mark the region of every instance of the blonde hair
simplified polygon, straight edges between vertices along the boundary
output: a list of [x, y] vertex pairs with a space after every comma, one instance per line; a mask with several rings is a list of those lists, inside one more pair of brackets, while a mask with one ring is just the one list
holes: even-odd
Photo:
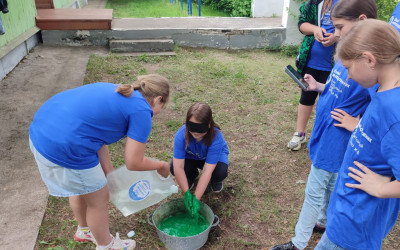
[[325, 0], [323, 4], [323, 6], [321, 10], [321, 16], [325, 14], [330, 10], [332, 6], [333, 0]]
[[121, 85], [117, 87], [116, 92], [117, 92], [126, 97], [131, 96], [134, 90], [138, 90], [149, 103], [151, 106], [154, 98], [161, 95], [162, 99], [160, 102], [167, 103], [169, 98], [169, 80], [164, 77], [160, 75], [156, 74], [150, 74], [148, 75], [144, 75], [138, 76], [138, 79], [132, 84], [127, 84]]
[[378, 64], [389, 64], [395, 61], [399, 61], [400, 55], [400, 35], [396, 29], [388, 23], [374, 19], [368, 19], [361, 22], [357, 22], [348, 34], [339, 43], [337, 50], [337, 54], [341, 60], [355, 60], [361, 58], [363, 53], [368, 51], [375, 57]]

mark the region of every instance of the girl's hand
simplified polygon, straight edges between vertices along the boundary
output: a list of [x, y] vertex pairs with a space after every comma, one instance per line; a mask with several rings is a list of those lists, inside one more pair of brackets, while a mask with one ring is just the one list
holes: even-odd
[[305, 74], [303, 78], [303, 79], [308, 85], [307, 89], [304, 91], [313, 91], [322, 92], [325, 86], [325, 85], [320, 83], [315, 80], [313, 76], [309, 74]]
[[353, 117], [346, 112], [340, 109], [334, 109], [334, 111], [331, 111], [331, 117], [335, 120], [339, 122], [340, 123], [334, 123], [333, 125], [337, 127], [345, 128], [347, 130], [351, 132], [355, 129], [359, 121], [359, 116], [355, 117]]
[[326, 30], [323, 28], [316, 26], [314, 29], [314, 37], [318, 42], [322, 43], [324, 40], [324, 34], [327, 34]]
[[352, 167], [349, 167], [350, 172], [347, 175], [361, 184], [352, 184], [348, 183], [344, 184], [348, 187], [362, 190], [371, 195], [379, 198], [381, 197], [380, 192], [382, 186], [390, 182], [391, 178], [377, 174], [359, 162], [355, 161], [354, 163], [360, 170], [356, 169]]
[[160, 162], [162, 163], [162, 167], [158, 169], [157, 168], [158, 175], [159, 173], [162, 177], [167, 178], [169, 175], [170, 171], [170, 167], [168, 163], [166, 162]]
[[324, 36], [323, 40], [321, 42], [324, 47], [327, 47], [337, 42], [337, 37], [332, 33], [325, 33]]

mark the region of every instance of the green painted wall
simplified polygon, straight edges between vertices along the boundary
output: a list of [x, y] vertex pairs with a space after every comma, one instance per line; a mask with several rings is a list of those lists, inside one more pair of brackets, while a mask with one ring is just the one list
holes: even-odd
[[9, 12], [6, 14], [0, 13], [3, 25], [5, 29], [5, 34], [0, 36], [0, 47], [4, 46], [23, 33], [31, 28], [36, 27], [35, 19], [36, 13], [36, 9], [34, 0], [8, 0], [8, 6]]

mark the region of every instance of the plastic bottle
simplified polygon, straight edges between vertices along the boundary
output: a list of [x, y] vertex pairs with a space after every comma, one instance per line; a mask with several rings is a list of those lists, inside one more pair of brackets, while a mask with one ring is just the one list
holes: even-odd
[[107, 175], [108, 186], [110, 193], [110, 201], [121, 211], [124, 216], [130, 215], [155, 204], [161, 201], [174, 193], [178, 193], [178, 188], [170, 176], [165, 178], [158, 174], [156, 170], [150, 171], [131, 171], [126, 168], [126, 166], [122, 166]]

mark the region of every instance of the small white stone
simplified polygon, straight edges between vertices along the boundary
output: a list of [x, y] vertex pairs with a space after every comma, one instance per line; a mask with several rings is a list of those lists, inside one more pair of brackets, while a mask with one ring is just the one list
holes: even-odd
[[132, 230], [133, 231], [131, 231], [126, 235], [130, 238], [133, 237], [135, 234], [136, 233]]

